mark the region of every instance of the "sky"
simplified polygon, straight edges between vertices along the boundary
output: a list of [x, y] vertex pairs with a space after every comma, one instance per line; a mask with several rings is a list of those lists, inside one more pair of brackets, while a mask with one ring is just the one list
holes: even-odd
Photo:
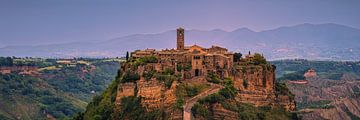
[[98, 41], [107, 40], [133, 34], [159, 33], [169, 30], [173, 30], [180, 26], [186, 29], [197, 29], [204, 30], [221, 29], [227, 31], [231, 31], [240, 28], [246, 27], [255, 31], [269, 30], [283, 26], [290, 26], [305, 23], [321, 24], [322, 23], [334, 23], [348, 26], [356, 28], [360, 28], [360, 0], [0, 0], [0, 47], [11, 45], [29, 45], [50, 44], [74, 42], [87, 41]]

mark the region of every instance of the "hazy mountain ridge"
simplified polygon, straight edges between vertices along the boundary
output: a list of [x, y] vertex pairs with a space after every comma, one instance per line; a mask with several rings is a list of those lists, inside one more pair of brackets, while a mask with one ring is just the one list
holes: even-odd
[[[247, 28], [240, 28], [233, 31], [225, 31], [218, 29], [208, 31], [202, 30], [187, 30], [185, 34], [185, 44], [188, 45], [197, 44], [206, 47], [213, 45], [217, 45], [225, 47], [233, 51], [239, 51], [245, 53], [248, 51], [261, 52], [268, 58], [271, 60], [277, 59], [298, 58], [321, 60], [360, 60], [360, 55], [356, 54], [360, 52], [360, 29], [353, 28], [346, 26], [331, 23], [327, 24], [310, 24], [306, 23], [293, 26], [283, 27], [257, 32], [251, 30]], [[58, 57], [73, 57], [77, 56], [98, 57], [106, 57], [123, 56], [126, 51], [131, 51], [136, 49], [153, 48], [161, 49], [170, 48], [175, 48], [176, 34], [176, 30], [172, 30], [155, 34], [138, 34], [121, 37], [105, 41], [97, 42], [79, 42], [75, 43], [59, 44], [32, 46], [9, 46], [0, 48], [0, 54], [4, 56], [19, 56]]]

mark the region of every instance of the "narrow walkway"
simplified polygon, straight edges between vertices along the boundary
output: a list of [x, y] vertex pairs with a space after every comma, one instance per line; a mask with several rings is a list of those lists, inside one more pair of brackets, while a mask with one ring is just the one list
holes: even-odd
[[186, 120], [191, 120], [191, 109], [196, 102], [200, 99], [205, 97], [209, 95], [217, 92], [221, 89], [223, 88], [223, 86], [216, 84], [211, 84], [210, 88], [207, 90], [187, 100], [186, 101], [184, 106], [182, 107], [184, 108], [183, 113], [183, 119]]

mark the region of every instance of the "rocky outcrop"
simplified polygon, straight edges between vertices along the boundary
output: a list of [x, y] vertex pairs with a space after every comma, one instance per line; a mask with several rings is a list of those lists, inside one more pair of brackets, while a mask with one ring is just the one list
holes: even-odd
[[138, 81], [137, 86], [138, 90], [137, 95], [138, 96], [142, 98], [141, 100], [141, 104], [149, 111], [156, 109], [160, 109], [162, 106], [162, 92], [164, 88], [164, 85], [156, 80], [151, 80], [147, 81], [143, 80], [139, 80], [141, 81]]
[[248, 65], [244, 66], [237, 66], [234, 73], [229, 76], [232, 77], [234, 81], [234, 85], [238, 90], [243, 91], [255, 91], [267, 93], [273, 93], [274, 91], [275, 77], [274, 68], [271, 67], [273, 66], [263, 65]]
[[116, 98], [116, 102], [114, 102], [118, 105], [122, 104], [121, 103], [121, 98], [123, 97], [134, 96], [135, 94], [135, 88], [136, 84], [134, 83], [122, 83], [124, 84], [119, 84], [118, 87]]
[[[295, 95], [295, 99], [300, 108], [300, 115], [303, 119], [308, 120], [322, 119], [339, 120], [337, 119], [345, 120], [349, 120], [357, 118], [360, 118], [360, 101], [359, 97], [360, 87], [360, 81], [348, 80], [327, 80], [317, 78], [309, 80], [309, 84], [294, 84], [290, 82], [286, 82], [289, 88]], [[320, 104], [319, 101], [328, 101], [328, 103], [323, 105]], [[309, 104], [316, 104], [316, 107], [312, 106], [305, 106]]]
[[166, 89], [164, 84], [160, 82], [157, 80], [151, 79], [153, 80], [140, 80], [134, 83], [123, 83], [119, 84], [119, 85], [116, 98], [116, 104], [120, 104], [121, 103], [121, 99], [122, 97], [135, 96], [135, 95], [142, 98], [141, 101], [142, 106], [143, 106], [149, 111], [151, 111], [157, 109], [167, 108], [174, 104], [176, 101], [175, 91], [176, 89], [176, 81], [174, 81], [169, 89]]
[[[194, 76], [195, 71], [188, 75], [186, 74], [192, 70], [185, 72], [185, 69], [164, 61], [160, 63], [147, 63], [131, 62], [122, 66], [122, 70], [128, 73], [134, 73], [138, 74], [140, 79], [135, 81], [127, 80], [133, 82], [134, 86], [123, 87], [123, 89], [119, 89], [117, 100], [123, 96], [129, 96], [133, 95], [141, 98], [141, 104], [148, 111], [160, 110], [165, 112], [168, 119], [177, 119], [181, 118], [186, 119], [191, 119], [191, 110], [193, 106], [198, 100], [218, 91], [223, 88], [225, 79], [232, 79], [236, 94], [233, 100], [242, 103], [248, 103], [257, 106], [265, 106], [282, 107], [290, 111], [295, 111], [295, 103], [292, 97], [285, 95], [287, 94], [279, 95], [275, 90], [275, 69], [272, 65], [263, 63], [258, 65], [252, 64], [239, 65], [241, 64], [234, 65], [234, 69], [220, 69], [212, 71], [210, 70], [208, 75], [200, 74]], [[178, 98], [175, 93], [177, 86], [177, 82], [184, 82], [200, 84], [211, 84], [210, 88], [197, 94], [196, 96], [184, 98], [185, 102], [183, 106], [183, 114], [179, 113], [177, 109], [173, 109]], [[232, 111], [227, 110], [220, 105], [214, 105], [214, 115], [219, 119], [237, 119], [237, 113]], [[128, 88], [134, 91], [126, 90], [130, 92], [135, 94], [122, 93]], [[207, 78], [214, 79], [216, 84], [210, 83]], [[167, 82], [173, 81], [170, 87]], [[173, 80], [174, 76], [177, 80]]]
[[269, 65], [245, 65], [243, 66], [237, 66], [237, 67], [232, 75], [232, 79], [234, 79], [234, 84], [235, 88], [239, 90], [239, 91], [236, 98], [235, 99], [240, 102], [244, 103], [248, 103], [252, 104], [256, 106], [280, 106], [285, 108], [286, 110], [293, 111], [295, 110], [295, 103], [294, 99], [286, 95], [276, 95], [275, 88], [275, 68]]

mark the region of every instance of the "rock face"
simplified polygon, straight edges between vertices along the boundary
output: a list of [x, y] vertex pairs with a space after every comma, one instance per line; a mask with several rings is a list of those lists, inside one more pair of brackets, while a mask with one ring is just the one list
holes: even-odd
[[[166, 64], [163, 65], [159, 63], [150, 63], [142, 65], [136, 66], [130, 64], [122, 64], [122, 71], [128, 71], [128, 74], [138, 74], [138, 80], [129, 80], [133, 82], [120, 83], [117, 94], [116, 102], [120, 108], [121, 98], [129, 96], [136, 96], [141, 98], [141, 104], [148, 111], [160, 110], [165, 112], [169, 116], [168, 119], [183, 119], [186, 114], [185, 113], [189, 113], [189, 119], [191, 116], [191, 107], [186, 107], [183, 109], [188, 111], [183, 113], [176, 109], [172, 109], [178, 99], [175, 94], [177, 88], [178, 82], [194, 81], [198, 83], [207, 82], [204, 75], [196, 77], [187, 78], [185, 74], [187, 72], [175, 71], [173, 74], [177, 73], [181, 78], [172, 82], [170, 86], [165, 84], [167, 80], [177, 75], [163, 75], [170, 70], [174, 70], [176, 66], [170, 66]], [[234, 69], [230, 70], [229, 69], [214, 73], [221, 79], [229, 79], [233, 80], [235, 89], [238, 91], [234, 99], [239, 102], [251, 104], [255, 106], [263, 106], [282, 107], [289, 111], [294, 111], [296, 108], [294, 98], [288, 95], [278, 94], [275, 89], [275, 68], [269, 64], [264, 64], [260, 65], [240, 65], [234, 66]], [[215, 119], [237, 119], [237, 113], [235, 112], [224, 109], [221, 105], [214, 105], [213, 107]], [[147, 78], [148, 73], [157, 74]], [[216, 90], [219, 91], [223, 86], [216, 84], [213, 85], [221, 86]], [[185, 104], [192, 98], [187, 98]], [[193, 101], [192, 105], [198, 101]], [[201, 80], [198, 78], [204, 78]], [[207, 94], [205, 97], [211, 94]]]
[[296, 96], [295, 98], [299, 107], [300, 115], [303, 119], [308, 120], [323, 119], [340, 120], [349, 120], [353, 119], [360, 118], [360, 81], [352, 80], [327, 80], [316, 78], [315, 79], [309, 80], [309, 84], [294, 84], [290, 82], [286, 82], [289, 88]]
[[116, 99], [116, 104], [119, 105], [121, 104], [121, 98], [123, 97], [134, 96], [135, 90], [135, 88], [136, 84], [132, 83], [126, 83], [122, 84], [119, 84], [118, 87]]
[[236, 100], [244, 103], [248, 103], [252, 104], [256, 106], [281, 106], [285, 108], [286, 110], [293, 111], [296, 109], [294, 99], [286, 95], [276, 95], [275, 90], [275, 70], [276, 69], [271, 66], [264, 66], [256, 65], [258, 66], [253, 65], [255, 66], [239, 66], [236, 68], [235, 75], [234, 73], [232, 77], [234, 80], [234, 86], [239, 90], [239, 94], [237, 95]]
[[135, 83], [125, 83], [119, 84], [118, 90], [116, 98], [116, 103], [120, 105], [122, 97], [135, 96], [135, 92], [137, 97], [141, 97], [142, 99], [141, 104], [149, 111], [151, 111], [157, 109], [167, 108], [169, 107], [176, 102], [175, 90], [176, 88], [176, 81], [172, 83], [170, 89], [166, 89], [164, 84], [160, 82], [157, 80], [140, 80]]
[[138, 90], [137, 95], [138, 96], [142, 97], [142, 99], [141, 103], [148, 111], [156, 109], [160, 109], [162, 105], [161, 103], [163, 102], [162, 99], [163, 99], [162, 96], [163, 92], [162, 92], [164, 88], [164, 85], [155, 80], [151, 80], [147, 81], [143, 80], [141, 80], [137, 82], [137, 86]]

